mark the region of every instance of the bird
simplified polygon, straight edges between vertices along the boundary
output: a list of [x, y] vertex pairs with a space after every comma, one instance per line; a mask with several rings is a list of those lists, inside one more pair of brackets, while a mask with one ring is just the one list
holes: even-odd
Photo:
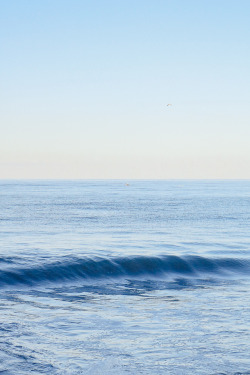
[[167, 103], [167, 106], [171, 106], [173, 105], [169, 103], [168, 105]]

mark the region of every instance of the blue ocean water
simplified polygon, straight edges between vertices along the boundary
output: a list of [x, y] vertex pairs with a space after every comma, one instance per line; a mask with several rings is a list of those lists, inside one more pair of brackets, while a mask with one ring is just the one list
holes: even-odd
[[12, 375], [34, 374], [83, 374], [218, 375], [250, 374], [250, 339], [249, 335], [250, 311], [250, 181], [129, 181], [111, 181], [0, 181], [0, 373]]

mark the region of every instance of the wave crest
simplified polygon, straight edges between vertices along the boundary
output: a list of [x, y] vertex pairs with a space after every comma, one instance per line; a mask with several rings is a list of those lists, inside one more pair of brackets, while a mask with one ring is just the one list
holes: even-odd
[[46, 282], [60, 282], [81, 279], [100, 279], [117, 278], [122, 277], [128, 279], [134, 277], [146, 276], [148, 279], [150, 276], [161, 277], [169, 277], [176, 275], [186, 277], [192, 276], [205, 277], [212, 274], [219, 276], [234, 272], [235, 273], [241, 273], [249, 271], [250, 267], [250, 262], [247, 260], [228, 258], [221, 258], [213, 259], [197, 256], [188, 256], [182, 257], [171, 255], [166, 256], [156, 256], [152, 257], [148, 256], [121, 257], [113, 258], [102, 258], [98, 257], [92, 258], [82, 258], [67, 260], [64, 259], [53, 263], [41, 264], [35, 267], [18, 267], [7, 270], [0, 271], [0, 285], [14, 285], [18, 284], [29, 285], [38, 284]]

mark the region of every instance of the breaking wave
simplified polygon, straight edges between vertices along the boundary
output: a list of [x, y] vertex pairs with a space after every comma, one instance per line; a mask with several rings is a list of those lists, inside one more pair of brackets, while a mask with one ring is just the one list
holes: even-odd
[[125, 257], [103, 258], [99, 257], [91, 258], [64, 259], [51, 263], [42, 263], [35, 266], [15, 266], [8, 269], [0, 270], [0, 286], [9, 285], [28, 285], [41, 284], [45, 282], [63, 282], [73, 280], [82, 280], [118, 278], [121, 277], [127, 279], [135, 277], [158, 277], [162, 278], [171, 277], [208, 277], [209, 275], [220, 276], [247, 273], [250, 269], [250, 261], [245, 259], [223, 258], [218, 258], [214, 259], [197, 256], [187, 256], [183, 257], [171, 255], [166, 256], [141, 256]]

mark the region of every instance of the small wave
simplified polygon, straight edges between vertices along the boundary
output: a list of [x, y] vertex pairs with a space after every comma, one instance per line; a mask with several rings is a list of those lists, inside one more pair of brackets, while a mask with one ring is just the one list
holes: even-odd
[[216, 276], [223, 276], [229, 273], [243, 273], [249, 271], [250, 267], [250, 261], [245, 259], [221, 258], [213, 259], [197, 256], [188, 256], [182, 257], [169, 255], [156, 257], [143, 256], [108, 258], [102, 258], [98, 257], [92, 258], [65, 259], [53, 263], [41, 264], [37, 266], [29, 267], [18, 267], [0, 271], [0, 285], [15, 285], [19, 284], [28, 285], [39, 284], [45, 282], [60, 282], [81, 279], [100, 279], [117, 278], [122, 277], [128, 279], [135, 277], [147, 276], [148, 279], [150, 276], [161, 277], [181, 276], [184, 277], [206, 277], [212, 274]]

